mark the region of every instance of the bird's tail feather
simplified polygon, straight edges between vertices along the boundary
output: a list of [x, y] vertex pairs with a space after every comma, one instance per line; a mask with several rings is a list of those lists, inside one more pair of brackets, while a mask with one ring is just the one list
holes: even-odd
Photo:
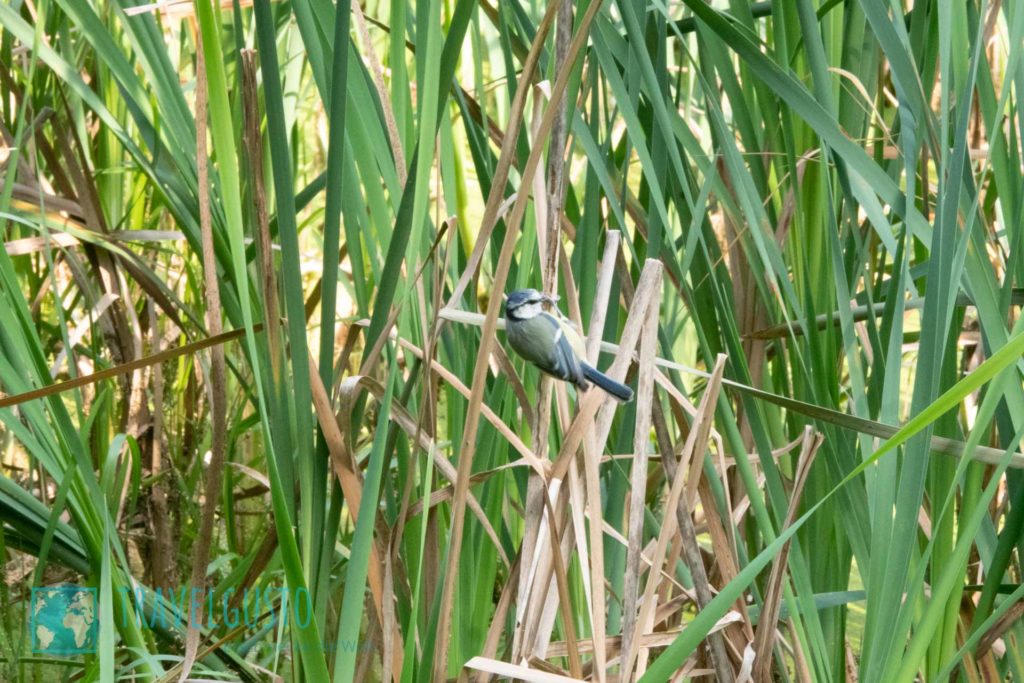
[[599, 387], [619, 401], [625, 403], [633, 400], [633, 392], [631, 388], [625, 385], [615, 381], [591, 366], [584, 363], [582, 366], [585, 378]]

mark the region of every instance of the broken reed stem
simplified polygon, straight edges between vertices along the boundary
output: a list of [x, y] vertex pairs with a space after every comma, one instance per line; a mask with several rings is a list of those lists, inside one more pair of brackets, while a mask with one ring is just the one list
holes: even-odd
[[[590, 392], [584, 396], [576, 418], [565, 435], [560, 452], [552, 470], [552, 477], [560, 479], [564, 477], [570, 463], [585, 435], [593, 430], [597, 444], [605, 443], [616, 408], [614, 400], [599, 392]], [[639, 337], [647, 302], [661, 287], [663, 267], [660, 261], [648, 259], [645, 263], [639, 279], [633, 304], [626, 319], [615, 359], [605, 374], [617, 381], [622, 381], [633, 359], [633, 352]], [[595, 412], [597, 417], [594, 423]]]
[[659, 287], [648, 302], [640, 338], [639, 362], [632, 466], [631, 470], [627, 533], [628, 543], [623, 595], [623, 657], [620, 664], [620, 678], [628, 681], [632, 672], [635, 639], [639, 634], [637, 627], [637, 611], [641, 569], [640, 554], [643, 543], [644, 514], [646, 507], [647, 478], [652, 406], [654, 395], [655, 360], [657, 352], [661, 291]]

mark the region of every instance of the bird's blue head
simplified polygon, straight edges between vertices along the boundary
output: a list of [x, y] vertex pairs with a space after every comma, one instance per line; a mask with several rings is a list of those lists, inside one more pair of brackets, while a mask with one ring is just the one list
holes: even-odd
[[[508, 294], [505, 306], [505, 314], [507, 318], [516, 319], [521, 319], [531, 317], [539, 311], [543, 303], [549, 301], [549, 298], [536, 289], [529, 288], [514, 291]], [[529, 310], [531, 315], [521, 315]]]

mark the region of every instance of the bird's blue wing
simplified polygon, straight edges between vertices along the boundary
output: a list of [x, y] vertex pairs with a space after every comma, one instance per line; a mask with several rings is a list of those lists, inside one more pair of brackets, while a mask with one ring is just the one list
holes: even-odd
[[561, 323], [551, 315], [545, 313], [540, 315], [554, 327], [555, 342], [553, 346], [551, 362], [551, 367], [544, 369], [550, 374], [563, 380], [571, 382], [581, 388], [586, 388], [587, 384], [579, 359], [562, 327]]

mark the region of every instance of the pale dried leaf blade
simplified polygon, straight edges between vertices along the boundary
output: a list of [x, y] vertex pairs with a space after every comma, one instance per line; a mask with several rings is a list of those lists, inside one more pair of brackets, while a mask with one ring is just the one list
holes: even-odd
[[[316, 416], [327, 446], [332, 467], [341, 487], [354, 524], [357, 520], [362, 494], [362, 482], [352, 461], [328, 395], [319, 373], [316, 361], [310, 353], [308, 357], [310, 376], [310, 385]], [[384, 591], [381, 556], [376, 541], [371, 546], [367, 577], [378, 622], [384, 624]], [[396, 634], [392, 639], [393, 650], [391, 663], [394, 671], [400, 671], [404, 655], [401, 638]], [[353, 388], [343, 394], [350, 402], [360, 379], [356, 377], [356, 382], [345, 385]]]
[[488, 673], [530, 683], [582, 683], [582, 679], [573, 678], [536, 670], [523, 666], [515, 665], [493, 659], [477, 656], [466, 662], [465, 668]]

